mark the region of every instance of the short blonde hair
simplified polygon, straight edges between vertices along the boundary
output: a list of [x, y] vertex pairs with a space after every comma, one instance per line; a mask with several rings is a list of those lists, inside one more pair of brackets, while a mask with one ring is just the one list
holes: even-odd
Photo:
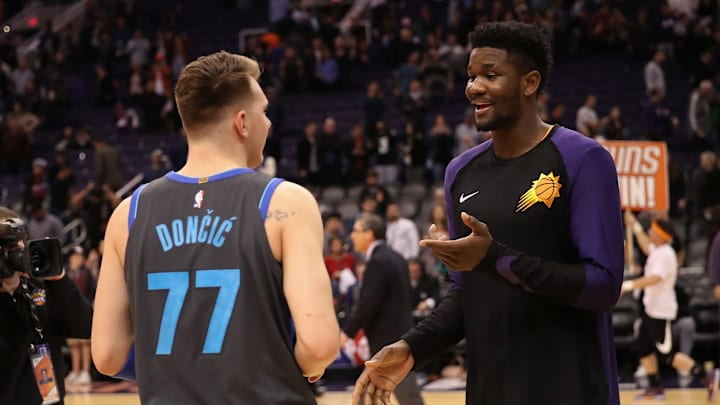
[[181, 73], [175, 87], [175, 99], [179, 113], [185, 128], [191, 130], [216, 121], [226, 108], [232, 105], [243, 102], [251, 97], [251, 89], [252, 81], [257, 81], [261, 73], [257, 62], [245, 56], [234, 54], [225, 51], [221, 51], [210, 55], [200, 57], [186, 66]]

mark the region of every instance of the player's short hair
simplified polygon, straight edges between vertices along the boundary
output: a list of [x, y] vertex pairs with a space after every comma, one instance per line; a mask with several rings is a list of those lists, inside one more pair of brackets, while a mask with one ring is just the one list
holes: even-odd
[[657, 218], [659, 219], [654, 219], [653, 221], [660, 229], [666, 233], [671, 236], [672, 240], [676, 238], [676, 233], [673, 225], [670, 221]]
[[370, 230], [373, 234], [376, 240], [386, 240], [386, 227], [384, 222], [382, 218], [378, 215], [370, 213], [363, 213], [358, 216], [358, 219], [361, 225], [363, 230]]
[[221, 51], [210, 55], [203, 56], [190, 63], [182, 70], [175, 87], [175, 99], [179, 114], [186, 129], [191, 129], [204, 126], [217, 120], [226, 108], [248, 100], [251, 96], [251, 83], [259, 78], [261, 71], [256, 61], [244, 56]]
[[469, 35], [469, 39], [472, 49], [483, 47], [488, 47], [505, 50], [514, 61], [515, 66], [522, 72], [527, 73], [533, 70], [537, 70], [541, 77], [538, 93], [544, 89], [547, 83], [552, 64], [552, 51], [551, 46], [544, 32], [539, 26], [521, 23], [516, 21], [490, 22], [477, 26]]

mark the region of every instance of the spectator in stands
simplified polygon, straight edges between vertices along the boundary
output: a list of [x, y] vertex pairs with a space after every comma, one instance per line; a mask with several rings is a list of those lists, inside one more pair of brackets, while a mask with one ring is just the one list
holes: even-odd
[[80, 127], [74, 132], [74, 136], [72, 140], [67, 145], [68, 149], [77, 150], [92, 150], [94, 147], [93, 140], [88, 130], [84, 127]]
[[279, 65], [279, 77], [282, 83], [283, 91], [287, 93], [295, 93], [304, 90], [306, 86], [305, 83], [305, 65], [298, 55], [295, 48], [288, 46], [285, 50], [285, 54]]
[[324, 256], [324, 260], [328, 273], [332, 279], [339, 279], [342, 271], [347, 270], [352, 272], [355, 266], [355, 256], [351, 253], [347, 251], [347, 247], [344, 238], [341, 233], [335, 233], [329, 237], [326, 248], [328, 252]]
[[12, 79], [14, 90], [15, 95], [21, 96], [24, 95], [27, 87], [27, 83], [34, 80], [34, 74], [32, 70], [28, 67], [25, 60], [20, 59], [17, 66], [12, 73]]
[[325, 214], [324, 225], [323, 256], [329, 255], [329, 247], [330, 239], [335, 236], [340, 235], [347, 245], [346, 229], [343, 218], [340, 213], [333, 211]]
[[706, 147], [714, 147], [716, 143], [713, 128], [712, 105], [714, 104], [713, 83], [709, 80], [703, 80], [695, 90], [691, 93], [690, 98], [688, 117], [691, 138], [696, 142]]
[[396, 202], [392, 202], [387, 205], [386, 211], [387, 227], [387, 244], [394, 250], [399, 253], [407, 260], [418, 256], [419, 252], [419, 233], [415, 222], [407, 218], [401, 217], [400, 207]]
[[48, 213], [43, 204], [37, 201], [31, 206], [30, 213], [30, 219], [27, 225], [28, 240], [46, 238], [58, 238], [63, 244], [64, 240], [64, 234], [62, 221], [52, 214]]
[[429, 101], [422, 88], [421, 82], [417, 80], [412, 80], [409, 85], [409, 94], [400, 97], [400, 107], [407, 121], [411, 121], [415, 126], [417, 128], [425, 128], [426, 123], [425, 118], [429, 105]]
[[691, 198], [692, 198], [691, 205], [694, 215], [699, 217], [704, 218], [708, 209], [720, 203], [720, 187], [717, 186], [720, 184], [720, 169], [718, 165], [717, 153], [710, 151], [705, 151], [700, 156], [699, 166], [693, 175]]
[[[91, 362], [90, 339], [67, 339], [67, 344], [70, 349], [71, 367], [71, 371], [65, 379], [66, 383], [71, 385], [76, 384], [84, 385], [92, 382], [90, 371]], [[81, 294], [88, 302], [93, 303], [97, 281], [93, 276], [92, 272], [85, 264], [84, 250], [80, 246], [76, 246], [71, 250], [66, 267], [66, 275], [71, 278]]]
[[375, 201], [376, 204], [375, 209], [375, 213], [384, 216], [388, 205], [391, 201], [391, 197], [388, 191], [380, 182], [378, 172], [374, 169], [369, 169], [366, 176], [365, 186], [361, 192], [360, 197], [358, 202], [362, 211], [363, 202], [369, 198]]
[[426, 52], [421, 65], [419, 78], [421, 79], [426, 93], [432, 102], [437, 103], [445, 99], [454, 86], [454, 81], [451, 69], [447, 64], [439, 58], [438, 51], [434, 48], [429, 48]]
[[653, 140], [664, 140], [671, 136], [675, 127], [679, 126], [679, 119], [675, 117], [665, 103], [663, 93], [658, 89], [651, 89], [649, 97], [644, 104], [639, 122], [639, 133], [642, 138]]
[[378, 83], [376, 80], [371, 80], [367, 86], [367, 93], [363, 104], [364, 114], [365, 131], [366, 135], [372, 138], [376, 138], [376, 130], [375, 126], [377, 122], [383, 120], [386, 107], [382, 92]]
[[717, 70], [716, 65], [713, 61], [713, 53], [711, 49], [706, 49], [701, 52], [697, 60], [692, 68], [690, 79], [693, 87], [697, 88], [703, 81], [708, 80], [712, 82], [715, 78], [717, 74]]
[[320, 167], [319, 142], [317, 138], [317, 124], [311, 121], [305, 124], [304, 132], [304, 136], [298, 140], [296, 157], [298, 165], [298, 173], [300, 178], [300, 182], [304, 185], [318, 185], [320, 182], [319, 173], [320, 175]]
[[384, 121], [379, 121], [375, 123], [377, 136], [375, 140], [375, 151], [376, 163], [375, 170], [377, 171], [379, 184], [386, 185], [391, 185], [397, 183], [400, 165], [400, 148], [399, 144], [400, 140], [396, 131], [391, 128], [389, 129]]
[[[410, 85], [412, 81], [418, 80], [421, 72], [420, 67], [420, 55], [419, 51], [413, 51], [406, 57], [406, 63], [402, 64], [398, 69], [397, 76], [397, 82], [395, 91], [395, 95], [401, 98], [408, 97], [411, 91]], [[404, 29], [400, 32], [404, 32], [410, 29]]]
[[338, 132], [335, 119], [329, 116], [323, 122], [323, 129], [318, 141], [318, 156], [320, 167], [320, 174], [319, 178], [323, 185], [333, 186], [340, 185], [346, 172], [347, 165], [344, 160], [345, 156], [345, 142]]
[[445, 169], [453, 157], [454, 138], [452, 130], [446, 121], [444, 115], [438, 114], [435, 118], [433, 127], [430, 129], [429, 142], [430, 159], [432, 163], [433, 179], [434, 182], [442, 182], [444, 177]]
[[434, 277], [427, 274], [423, 261], [417, 258], [412, 258], [408, 260], [408, 268], [410, 283], [410, 291], [413, 310], [415, 316], [427, 316], [435, 307], [439, 301], [440, 297], [438, 280]]
[[663, 95], [666, 94], [666, 84], [664, 72], [662, 65], [666, 59], [666, 55], [664, 51], [658, 50], [653, 54], [653, 58], [645, 64], [644, 73], [644, 77], [646, 94], [650, 95], [652, 90], [656, 89], [662, 93]]
[[351, 128], [350, 142], [349, 147], [345, 149], [347, 155], [345, 159], [348, 163], [348, 168], [347, 181], [349, 185], [361, 184], [364, 180], [366, 174], [369, 167], [369, 159], [372, 148], [372, 144], [364, 132], [364, 126], [358, 122]]
[[556, 102], [550, 109], [548, 123], [556, 125], [564, 126], [564, 120], [566, 109], [564, 104], [560, 102]]
[[315, 67], [315, 77], [319, 90], [333, 90], [337, 88], [339, 76], [339, 69], [337, 61], [332, 54], [330, 49], [325, 45], [323, 45], [320, 52], [321, 56]]
[[67, 152], [63, 149], [56, 149], [55, 154], [55, 162], [48, 170], [48, 179], [50, 187], [50, 212], [53, 214], [62, 218], [67, 215], [66, 210], [68, 209], [70, 198], [70, 189], [75, 183], [75, 176], [69, 162]]
[[578, 110], [576, 116], [576, 130], [588, 137], [594, 137], [598, 128], [599, 121], [598, 116], [595, 110], [597, 103], [596, 95], [588, 94], [586, 97], [583, 105]]
[[474, 110], [470, 108], [465, 111], [463, 122], [457, 125], [455, 129], [455, 144], [454, 155], [456, 156], [480, 143], [482, 136], [476, 127], [474, 119]]
[[135, 130], [140, 127], [140, 121], [138, 113], [132, 108], [126, 108], [125, 104], [121, 102], [115, 103], [115, 118], [116, 120], [115, 125], [117, 129], [130, 129]]
[[161, 149], [154, 149], [150, 155], [150, 166], [145, 169], [142, 174], [143, 176], [143, 182], [147, 183], [152, 181], [163, 176], [170, 170], [167, 159], [164, 153]]
[[144, 37], [143, 33], [140, 29], [136, 29], [133, 34], [133, 37], [127, 42], [126, 51], [129, 55], [131, 65], [147, 66], [149, 59], [149, 55], [151, 48], [150, 42]]
[[110, 145], [107, 141], [100, 137], [95, 137], [93, 141], [95, 152], [95, 157], [94, 161], [95, 169], [95, 179], [98, 184], [107, 185], [114, 191], [118, 190], [123, 184], [123, 177], [122, 160], [117, 147]]
[[405, 169], [405, 180], [407, 184], [418, 183], [425, 183], [426, 178], [427, 144], [424, 133], [420, 130], [416, 130], [412, 122], [406, 122], [405, 127], [405, 145], [403, 149]]
[[38, 204], [42, 205], [50, 198], [50, 187], [48, 182], [47, 169], [47, 161], [42, 158], [35, 158], [32, 163], [32, 170], [24, 185], [24, 190], [23, 205], [27, 214], [31, 208]]
[[0, 134], [0, 172], [16, 175], [27, 172], [27, 163], [30, 159], [31, 153], [31, 137], [21, 126], [17, 118], [12, 115], [6, 115], [6, 124]]
[[81, 219], [85, 224], [87, 232], [87, 237], [84, 245], [88, 250], [97, 249], [102, 238], [109, 215], [120, 202], [120, 200], [108, 185], [96, 186], [94, 182], [89, 182], [86, 187], [80, 190], [71, 197], [71, 208], [73, 217]]
[[600, 121], [602, 129], [601, 133], [604, 138], [610, 140], [617, 140], [626, 139], [629, 135], [623, 119], [622, 118], [620, 107], [614, 105], [610, 110], [609, 114]]
[[108, 69], [104, 66], [100, 64], [96, 66], [97, 98], [97, 102], [105, 106], [111, 106], [116, 102], [117, 96], [116, 84]]

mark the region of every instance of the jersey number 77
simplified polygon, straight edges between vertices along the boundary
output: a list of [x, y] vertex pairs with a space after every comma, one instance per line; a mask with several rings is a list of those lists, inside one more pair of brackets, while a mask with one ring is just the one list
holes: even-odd
[[[195, 271], [195, 288], [219, 288], [218, 294], [210, 321], [202, 352], [204, 354], [217, 354], [221, 352], [222, 347], [230, 318], [233, 311], [240, 284], [240, 269], [222, 269], [200, 270]], [[162, 316], [156, 351], [156, 355], [171, 355], [178, 320], [189, 288], [190, 272], [186, 271], [179, 272], [160, 272], [148, 274], [148, 290], [152, 291], [161, 290], [168, 290], [167, 297]]]

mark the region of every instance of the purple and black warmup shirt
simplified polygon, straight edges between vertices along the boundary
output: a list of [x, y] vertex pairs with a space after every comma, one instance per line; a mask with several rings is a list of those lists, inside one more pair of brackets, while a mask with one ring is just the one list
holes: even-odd
[[451, 238], [462, 238], [471, 232], [459, 217], [463, 210], [487, 224], [494, 240], [484, 260], [472, 271], [452, 273], [454, 286], [433, 314], [405, 336], [418, 364], [466, 337], [468, 359], [467, 404], [614, 405], [619, 403], [611, 311], [619, 296], [624, 264], [622, 223], [616, 169], [610, 154], [596, 142], [566, 128], [556, 126], [545, 139], [529, 152], [512, 159], [500, 159], [495, 155], [492, 140], [476, 146], [454, 159], [446, 169], [445, 190]]

